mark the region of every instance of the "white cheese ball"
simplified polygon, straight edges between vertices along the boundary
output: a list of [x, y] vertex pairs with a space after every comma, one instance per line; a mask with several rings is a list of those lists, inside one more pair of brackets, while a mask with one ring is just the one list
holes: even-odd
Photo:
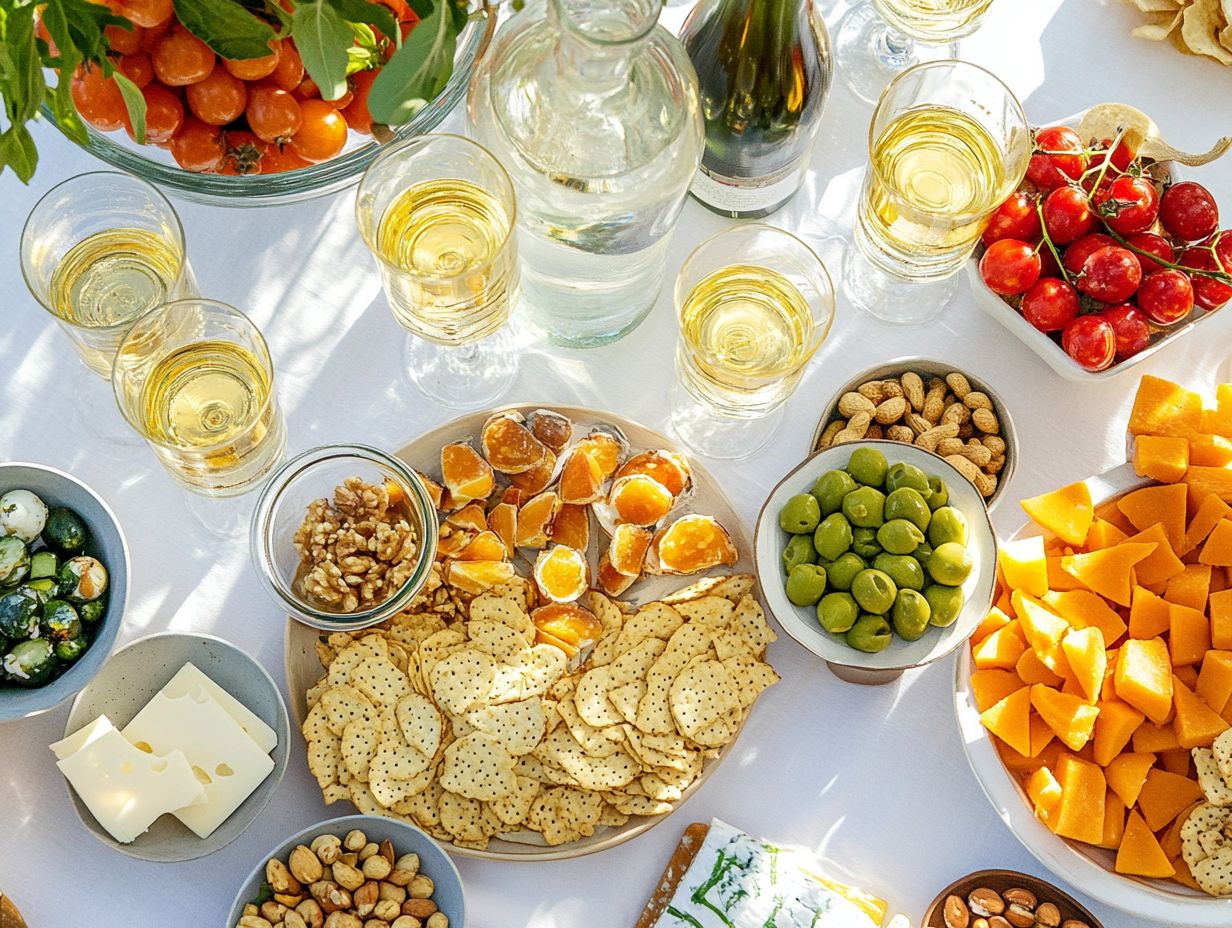
[[48, 508], [42, 499], [29, 490], [17, 489], [5, 493], [0, 499], [0, 529], [6, 535], [14, 535], [27, 543], [33, 542], [42, 532], [48, 516]]

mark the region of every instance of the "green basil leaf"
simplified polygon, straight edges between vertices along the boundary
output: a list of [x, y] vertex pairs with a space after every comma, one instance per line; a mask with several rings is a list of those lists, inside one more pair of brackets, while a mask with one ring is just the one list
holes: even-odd
[[112, 76], [120, 91], [126, 107], [135, 140], [139, 144], [145, 144], [146, 120], [146, 101], [140, 89], [134, 82], [121, 72], [117, 70]]
[[109, 25], [124, 27], [133, 25], [125, 18], [114, 14], [104, 5], [87, 0], [54, 0], [43, 8], [43, 17], [46, 22], [53, 7], [61, 14], [66, 30], [63, 43], [48, 21], [48, 30], [63, 56], [66, 51], [66, 44], [74, 46], [81, 60], [104, 62], [111, 47], [103, 32], [104, 28]]
[[354, 33], [332, 4], [324, 0], [303, 0], [295, 5], [292, 20], [292, 35], [307, 73], [318, 86], [322, 99], [339, 99], [346, 91], [347, 50], [353, 46]]
[[175, 13], [184, 26], [222, 57], [230, 59], [248, 59], [270, 55], [270, 45], [276, 34], [268, 23], [252, 14], [242, 5], [234, 0], [174, 0]]
[[447, 0], [455, 29], [459, 34], [465, 27], [469, 17], [466, 0]]
[[438, 1], [439, 0], [408, 0], [408, 4], [412, 10], [421, 21], [431, 15]]
[[374, 80], [368, 99], [369, 110], [375, 122], [391, 125], [400, 125], [408, 121], [443, 90], [452, 72], [458, 32], [453, 18], [446, 8], [446, 0], [438, 0], [430, 14], [424, 17]]
[[365, 23], [370, 24], [391, 40], [397, 41], [399, 34], [398, 23], [389, 7], [373, 0], [332, 0], [332, 5], [343, 18], [353, 23]]
[[34, 33], [34, 14], [32, 6], [23, 6], [4, 13], [0, 20], [4, 42], [0, 46], [0, 93], [5, 103], [5, 113], [13, 124], [23, 123], [35, 115], [45, 95], [46, 86]]
[[37, 151], [32, 137], [24, 124], [13, 124], [0, 135], [0, 170], [6, 167], [11, 169], [23, 183], [28, 183], [33, 176], [37, 163]]
[[57, 125], [63, 133], [76, 143], [83, 146], [88, 145], [88, 133], [72, 99], [70, 91], [72, 79], [62, 76], [47, 101], [56, 119]]

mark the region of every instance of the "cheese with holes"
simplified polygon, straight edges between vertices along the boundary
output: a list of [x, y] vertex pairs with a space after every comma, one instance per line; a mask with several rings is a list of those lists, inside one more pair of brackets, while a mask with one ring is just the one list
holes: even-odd
[[81, 741], [80, 746], [56, 764], [100, 824], [120, 843], [130, 843], [145, 832], [156, 819], [167, 812], [184, 809], [205, 800], [205, 792], [182, 751], [174, 750], [163, 756], [149, 754], [138, 749], [108, 722], [102, 725], [98, 721], [56, 745], [63, 750], [75, 746], [70, 742]]
[[176, 749], [182, 750], [197, 780], [203, 785], [207, 802], [202, 805], [188, 805], [174, 811], [175, 816], [199, 836], [205, 839], [246, 800], [274, 767], [273, 761], [215, 698], [197, 688], [199, 692], [173, 698], [160, 691], [123, 730], [123, 735], [140, 750], [160, 754]]
[[277, 736], [273, 729], [248, 708], [189, 661], [185, 664], [160, 691], [171, 699], [189, 694], [199, 698], [198, 691], [202, 690], [217, 701], [220, 706], [234, 719], [265, 753], [271, 752], [277, 744]]
[[72, 755], [108, 731], [115, 730], [114, 725], [106, 715], [102, 715], [90, 723], [69, 736], [49, 746], [58, 759], [62, 760]]

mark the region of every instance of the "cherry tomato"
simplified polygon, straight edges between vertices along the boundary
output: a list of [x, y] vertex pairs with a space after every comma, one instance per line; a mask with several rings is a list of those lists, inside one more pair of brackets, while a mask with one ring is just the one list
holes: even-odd
[[1112, 324], [1101, 315], [1085, 315], [1074, 319], [1064, 328], [1062, 336], [1062, 346], [1068, 355], [1088, 371], [1098, 371], [1106, 369], [1114, 361], [1116, 349], [1116, 335]]
[[121, 128], [127, 118], [127, 112], [120, 90], [113, 79], [104, 77], [100, 67], [93, 65], [77, 67], [71, 80], [70, 91], [75, 106], [82, 119], [96, 128], [105, 131], [111, 131]]
[[175, 22], [174, 18], [168, 18], [166, 21], [155, 26], [144, 28], [142, 33], [140, 46], [141, 50], [150, 54]]
[[1048, 332], [1061, 330], [1078, 315], [1079, 307], [1079, 298], [1072, 286], [1063, 280], [1056, 278], [1042, 278], [1026, 292], [1022, 301], [1021, 308], [1024, 318], [1040, 331]]
[[281, 89], [290, 92], [294, 90], [301, 82], [304, 76], [304, 68], [299, 54], [294, 45], [288, 42], [283, 42], [281, 52], [276, 66], [269, 76], [270, 81]]
[[406, 0], [375, 0], [379, 3], [386, 6], [392, 11], [399, 22], [412, 18], [418, 19]]
[[[168, 141], [174, 137], [183, 124], [185, 115], [183, 106], [177, 94], [158, 83], [152, 83], [141, 89], [146, 102], [146, 117], [145, 140], [149, 145]], [[135, 139], [131, 125], [126, 114], [124, 127], [131, 138]]]
[[253, 87], [249, 94], [246, 115], [249, 126], [257, 137], [268, 142], [284, 142], [290, 139], [302, 126], [301, 104], [292, 94], [272, 85], [264, 84]]
[[[1140, 250], [1149, 252], [1165, 262], [1175, 262], [1175, 252], [1171, 244], [1161, 236], [1147, 232], [1142, 232], [1125, 237], [1126, 243]], [[1161, 269], [1162, 265], [1151, 259], [1140, 254], [1135, 254], [1139, 262], [1144, 277], [1151, 272]]]
[[1038, 247], [1038, 252], [1041, 262], [1041, 277], [1062, 277], [1061, 266], [1054, 257], [1051, 248], [1050, 250], [1042, 241]]
[[300, 128], [290, 139], [291, 146], [299, 156], [313, 163], [324, 161], [337, 155], [345, 145], [347, 133], [347, 124], [333, 104], [322, 100], [310, 99], [301, 102], [302, 123]]
[[218, 170], [219, 174], [238, 175], [258, 174], [263, 173], [263, 160], [269, 149], [269, 145], [248, 131], [236, 130], [225, 133], [226, 151], [222, 163]]
[[114, 25], [104, 27], [104, 36], [111, 52], [120, 55], [128, 55], [137, 52], [141, 48], [142, 31], [140, 27], [134, 26], [129, 29]]
[[1097, 248], [1085, 261], [1077, 287], [1084, 293], [1099, 301], [1110, 304], [1125, 302], [1137, 291], [1142, 279], [1141, 266], [1132, 252], [1118, 245]]
[[223, 66], [230, 74], [242, 80], [249, 81], [259, 80], [272, 74], [279, 62], [283, 45], [282, 41], [271, 42], [271, 54], [257, 58], [249, 59], [222, 59]]
[[51, 37], [41, 16], [37, 16], [35, 33], [37, 38], [41, 40], [47, 45], [49, 53], [51, 57], [59, 57], [59, 51]]
[[154, 27], [169, 21], [173, 14], [173, 0], [118, 0], [110, 5], [118, 14], [128, 19], [138, 26], [147, 27]]
[[[1136, 156], [1136, 152], [1129, 144], [1127, 140], [1122, 139], [1113, 152], [1110, 159], [1111, 166], [1121, 173], [1128, 171]], [[1104, 154], [1112, 143], [1112, 139], [1103, 139], [1100, 146], [1103, 151], [1092, 160], [1097, 164], [1103, 163]]]
[[117, 68], [139, 88], [147, 86], [154, 78], [152, 66], [148, 54], [139, 51], [133, 54], [122, 56], [117, 63]]
[[188, 105], [192, 111], [202, 122], [217, 126], [225, 125], [237, 119], [245, 110], [248, 100], [248, 94], [245, 83], [232, 75], [224, 68], [215, 68], [206, 78], [188, 86], [185, 91]]
[[319, 88], [313, 79], [309, 76], [305, 76], [291, 93], [297, 98], [295, 99], [302, 100], [320, 96]]
[[1124, 175], [1115, 179], [1106, 189], [1102, 188], [1092, 198], [1099, 216], [1112, 230], [1122, 235], [1145, 231], [1154, 224], [1159, 212], [1160, 202], [1158, 193], [1148, 179]]
[[289, 145], [271, 145], [262, 159], [262, 173], [270, 174], [283, 172], [309, 166], [309, 162], [298, 156]]
[[1052, 191], [1044, 200], [1042, 208], [1045, 229], [1055, 244], [1067, 244], [1074, 241], [1089, 232], [1094, 227], [1095, 217], [1090, 208], [1086, 195], [1079, 189], [1066, 186]]
[[[1195, 303], [1204, 309], [1210, 311], [1216, 310], [1232, 299], [1232, 284], [1202, 275], [1192, 274], [1191, 279]], [[1194, 246], [1182, 253], [1179, 263], [1186, 268], [1209, 271], [1221, 270], [1210, 247]], [[1232, 273], [1232, 262], [1224, 261], [1224, 268]]]
[[1194, 307], [1194, 292], [1189, 277], [1178, 269], [1162, 269], [1147, 276], [1142, 282], [1137, 295], [1137, 302], [1142, 311], [1153, 321], [1161, 325], [1169, 325], [1187, 317]]
[[169, 86], [183, 86], [198, 82], [209, 76], [214, 69], [216, 57], [213, 51], [203, 42], [184, 28], [176, 25], [158, 42], [151, 54], [152, 65], [159, 80]]
[[[369, 93], [378, 73], [375, 69], [356, 72], [350, 79], [353, 91], [353, 99], [341, 112], [351, 129], [362, 134], [371, 134], [373, 120], [367, 106], [367, 101]], [[1028, 201], [1030, 207], [1029, 212], [1035, 223], [1034, 232], [1025, 235], [999, 236], [990, 239], [988, 228], [984, 234], [985, 245], [990, 244], [999, 237], [1034, 238], [1039, 236], [1039, 222], [1033, 203], [1025, 196], [1016, 193], [995, 213], [989, 227], [998, 220], [1010, 202], [1021, 196]]]
[[1051, 190], [1065, 185], [1081, 176], [1087, 165], [1087, 158], [1082, 141], [1075, 131], [1066, 127], [1050, 127], [1037, 131], [1035, 142], [1035, 151], [1030, 160], [1026, 174], [1027, 179], [1042, 190]]
[[1165, 230], [1170, 234], [1185, 241], [1198, 241], [1214, 233], [1218, 226], [1218, 208], [1214, 199], [1207, 189], [1200, 184], [1186, 181], [1172, 185], [1164, 193], [1160, 206], [1160, 220]]
[[1151, 331], [1148, 319], [1140, 309], [1130, 302], [1109, 307], [1101, 314], [1111, 325], [1114, 331], [1116, 344], [1115, 357], [1117, 361], [1131, 357], [1146, 348], [1150, 343]]
[[1062, 262], [1067, 272], [1072, 275], [1077, 275], [1081, 273], [1087, 258], [1095, 251], [1102, 247], [1119, 244], [1110, 236], [1100, 233], [1090, 233], [1083, 236], [1068, 246], [1062, 254]]
[[[982, 235], [983, 243], [987, 246], [1006, 238], [1029, 242], [1038, 239], [1042, 233], [1035, 200], [1023, 191], [1016, 191], [993, 213]], [[377, 71], [364, 71], [354, 75], [356, 101], [363, 99], [365, 113], [367, 96]], [[366, 130], [356, 130], [370, 132], [371, 118], [369, 114]], [[369, 74], [364, 83], [359, 80]]]
[[979, 265], [982, 277], [991, 290], [1003, 296], [1014, 296], [1025, 292], [1039, 279], [1041, 271], [1041, 261], [1035, 249], [1026, 243], [1010, 239], [1003, 239], [990, 246], [981, 259]]
[[181, 129], [171, 140], [170, 149], [173, 156], [180, 167], [186, 170], [198, 172], [212, 172], [218, 169], [226, 149], [222, 130], [217, 127], [206, 124], [190, 116]]

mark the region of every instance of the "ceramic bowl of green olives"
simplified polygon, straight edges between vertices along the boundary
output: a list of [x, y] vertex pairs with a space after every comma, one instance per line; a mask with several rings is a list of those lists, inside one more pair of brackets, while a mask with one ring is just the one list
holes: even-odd
[[937, 455], [904, 443], [874, 440], [850, 442], [815, 453], [786, 476], [770, 494], [759, 517], [755, 539], [756, 567], [767, 603], [783, 628], [798, 642], [825, 660], [838, 676], [858, 682], [887, 682], [906, 670], [945, 657], [966, 639], [994, 601], [996, 541], [983, 498], [961, 473]]
[[0, 723], [43, 713], [73, 696], [92, 680], [112, 651], [128, 599], [129, 553], [124, 534], [109, 506], [91, 488], [65, 472], [40, 464], [14, 462], [0, 464]]

